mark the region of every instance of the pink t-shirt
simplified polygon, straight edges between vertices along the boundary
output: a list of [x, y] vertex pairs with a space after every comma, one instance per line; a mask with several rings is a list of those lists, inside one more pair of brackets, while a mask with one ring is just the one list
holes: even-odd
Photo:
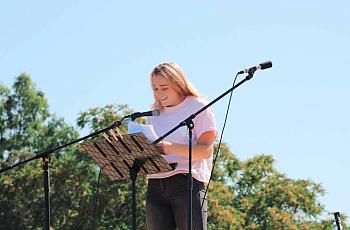
[[[158, 136], [162, 136], [188, 117], [206, 105], [205, 100], [198, 97], [188, 96], [179, 104], [173, 107], [166, 107], [158, 117], [147, 117], [147, 125], [153, 125], [153, 127]], [[194, 125], [192, 141], [193, 145], [197, 144], [198, 139], [204, 132], [216, 130], [214, 114], [210, 108], [208, 108], [193, 119]], [[175, 170], [168, 172], [148, 175], [147, 178], [164, 178], [181, 173], [188, 173], [188, 157], [184, 157], [174, 154], [168, 154], [163, 156], [168, 163], [179, 163]], [[213, 156], [208, 157], [210, 158], [204, 159], [192, 160], [192, 176], [196, 179], [203, 182], [208, 182], [211, 174]], [[168, 136], [163, 139], [175, 143], [184, 144], [188, 144], [188, 127], [184, 125]]]

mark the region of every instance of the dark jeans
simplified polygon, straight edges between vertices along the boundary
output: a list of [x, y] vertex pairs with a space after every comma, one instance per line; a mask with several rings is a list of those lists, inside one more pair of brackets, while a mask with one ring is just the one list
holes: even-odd
[[[148, 229], [153, 230], [173, 230], [177, 228], [179, 230], [188, 230], [188, 209], [187, 174], [179, 174], [163, 179], [149, 179], [148, 184], [146, 204], [146, 220]], [[204, 194], [204, 183], [193, 179], [192, 208], [192, 225], [195, 230], [207, 230], [207, 201], [205, 201], [201, 210], [202, 201]]]

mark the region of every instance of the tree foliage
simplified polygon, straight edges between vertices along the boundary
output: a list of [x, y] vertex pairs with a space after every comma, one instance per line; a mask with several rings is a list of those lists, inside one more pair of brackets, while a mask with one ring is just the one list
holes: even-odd
[[226, 145], [222, 144], [217, 166], [213, 172], [213, 181], [209, 189], [209, 228], [212, 229], [334, 229], [333, 217], [330, 212], [328, 218], [324, 220], [320, 219], [321, 214], [325, 211], [323, 206], [319, 203], [318, 198], [324, 194], [324, 189], [317, 183], [310, 180], [298, 179], [291, 179], [276, 170], [273, 166], [274, 160], [271, 155], [259, 155], [247, 160], [243, 162], [239, 161]]
[[[332, 216], [325, 220], [320, 217], [324, 209], [317, 199], [326, 192], [319, 184], [310, 180], [292, 179], [274, 169], [274, 158], [269, 155], [259, 155], [245, 161], [240, 161], [226, 144], [222, 144], [209, 186], [208, 198], [209, 202], [209, 213], [208, 223], [209, 229], [333, 229], [334, 225]], [[102, 171], [99, 187], [99, 196], [95, 197], [99, 174], [99, 167], [76, 145], [51, 154], [52, 161], [50, 165], [51, 191], [51, 222], [54, 229], [91, 229], [95, 221], [97, 229], [130, 229], [131, 217], [131, 180], [119, 181], [111, 181]], [[10, 89], [0, 83], [0, 164], [1, 168], [34, 156], [44, 150], [64, 144], [78, 138], [78, 131], [50, 112], [43, 92], [37, 89], [27, 74], [21, 74]], [[42, 229], [44, 224], [44, 197], [42, 164], [41, 160], [36, 160], [0, 175], [0, 229]], [[77, 120], [78, 127], [95, 131], [109, 126], [124, 115], [133, 112], [127, 105], [107, 105], [100, 108], [92, 108], [80, 114]], [[137, 229], [145, 229], [145, 194], [147, 183], [145, 178], [137, 178]], [[94, 212], [96, 197], [98, 199], [96, 212]], [[127, 132], [126, 127], [120, 127], [122, 132]]]

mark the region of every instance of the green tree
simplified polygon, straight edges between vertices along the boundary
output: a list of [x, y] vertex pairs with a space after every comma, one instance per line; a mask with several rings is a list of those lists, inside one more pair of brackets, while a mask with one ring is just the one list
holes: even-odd
[[213, 175], [213, 181], [209, 193], [209, 227], [212, 229], [334, 229], [334, 222], [332, 216], [325, 220], [320, 220], [320, 216], [325, 209], [318, 201], [319, 196], [324, 195], [324, 189], [318, 184], [310, 180], [292, 179], [288, 178], [273, 167], [274, 160], [272, 156], [268, 155], [258, 155], [244, 162], [240, 162], [229, 149], [227, 145], [223, 144], [219, 155], [218, 164], [214, 170]]
[[[1, 158], [0, 162], [1, 168], [29, 158], [46, 149], [66, 143], [78, 137], [78, 132], [59, 118], [49, 113], [48, 104], [43, 92], [37, 89], [27, 74], [21, 74], [15, 81], [11, 90], [4, 85], [0, 85], [0, 126]], [[0, 181], [0, 227], [6, 229], [41, 229], [44, 224], [44, 200], [42, 164], [41, 160], [36, 160], [14, 169], [0, 175]], [[53, 223], [66, 223], [69, 218], [69, 221], [74, 222], [74, 210], [83, 202], [83, 198], [78, 191], [85, 191], [84, 182], [90, 183], [91, 179], [87, 176], [79, 178], [80, 173], [88, 174], [89, 167], [79, 167], [79, 156], [74, 153], [78, 152], [72, 147], [52, 154], [51, 172], [51, 199]], [[74, 178], [74, 182], [69, 181], [70, 177]], [[66, 196], [65, 201], [61, 198]]]
[[[37, 89], [27, 74], [21, 74], [15, 81], [11, 89], [0, 84], [0, 138], [1, 143], [0, 162], [1, 168], [29, 158], [46, 149], [64, 144], [78, 138], [78, 133], [73, 127], [69, 126], [49, 112], [48, 104], [43, 92]], [[52, 159], [50, 166], [51, 192], [51, 224], [57, 229], [90, 229], [94, 223], [93, 215], [96, 196], [96, 191], [99, 169], [93, 161], [75, 145], [50, 155]], [[0, 225], [0, 229], [41, 229], [44, 225], [44, 202], [42, 160], [36, 160], [0, 175]], [[130, 196], [131, 187], [129, 181], [112, 181], [102, 172], [101, 179], [96, 222], [98, 229], [129, 229], [131, 218]], [[80, 114], [77, 125], [82, 128], [86, 127], [93, 131], [111, 125], [115, 120], [120, 119], [122, 115], [131, 111], [126, 105], [115, 106], [109, 105], [102, 108], [94, 108]], [[138, 229], [144, 229], [145, 179], [140, 177], [137, 182], [138, 190], [138, 214], [137, 225]], [[125, 132], [125, 126], [120, 129]]]
[[[208, 200], [208, 204], [209, 208], [208, 213], [208, 229], [237, 229], [238, 226], [243, 226], [245, 217], [244, 213], [242, 213], [232, 205], [232, 201], [235, 197], [234, 193], [229, 185], [234, 183], [239, 176], [239, 171], [241, 168], [241, 162], [232, 154], [227, 145], [223, 143], [221, 145], [220, 152], [217, 159], [215, 161], [215, 167], [213, 170], [212, 177], [209, 185]], [[215, 145], [215, 153], [217, 150], [219, 145]]]
[[[323, 220], [319, 217], [324, 209], [317, 199], [325, 192], [320, 185], [310, 180], [290, 179], [275, 169], [273, 156], [259, 155], [242, 162], [234, 155], [226, 144], [222, 144], [209, 188], [208, 198], [209, 202], [209, 214], [208, 223], [209, 229], [333, 229], [333, 217]], [[15, 81], [11, 89], [0, 84], [0, 168], [31, 157], [47, 148], [59, 146], [78, 138], [78, 132], [59, 118], [49, 112], [48, 104], [43, 92], [38, 91], [28, 75], [22, 73]], [[51, 183], [51, 208], [52, 225], [56, 229], [92, 229], [97, 182], [100, 168], [75, 144], [51, 155], [52, 161], [50, 165]], [[44, 222], [44, 205], [42, 160], [36, 160], [0, 175], [0, 229], [42, 229]], [[130, 180], [112, 181], [102, 172], [100, 184], [96, 219], [97, 229], [130, 229], [131, 217], [131, 185]], [[133, 112], [125, 105], [109, 105], [99, 108], [93, 108], [80, 114], [77, 121], [78, 127], [95, 131], [109, 126], [124, 115]], [[137, 229], [145, 229], [145, 194], [147, 182], [144, 177], [139, 177], [137, 183]], [[126, 132], [126, 126], [121, 126], [121, 132]], [[140, 118], [138, 122], [145, 122]]]

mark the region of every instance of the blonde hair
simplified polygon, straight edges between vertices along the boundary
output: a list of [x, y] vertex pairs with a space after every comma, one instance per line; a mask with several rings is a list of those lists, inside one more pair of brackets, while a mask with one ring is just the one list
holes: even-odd
[[[198, 92], [192, 85], [187, 78], [185, 74], [179, 65], [173, 62], [163, 62], [161, 63], [155, 67], [153, 69], [150, 76], [151, 82], [151, 86], [152, 84], [152, 77], [158, 75], [162, 76], [168, 80], [179, 94], [184, 97], [190, 96], [201, 97]], [[154, 96], [154, 100], [155, 100], [152, 106], [153, 108], [157, 108], [161, 110], [163, 110], [164, 109], [159, 100], [156, 99], [155, 94]]]

